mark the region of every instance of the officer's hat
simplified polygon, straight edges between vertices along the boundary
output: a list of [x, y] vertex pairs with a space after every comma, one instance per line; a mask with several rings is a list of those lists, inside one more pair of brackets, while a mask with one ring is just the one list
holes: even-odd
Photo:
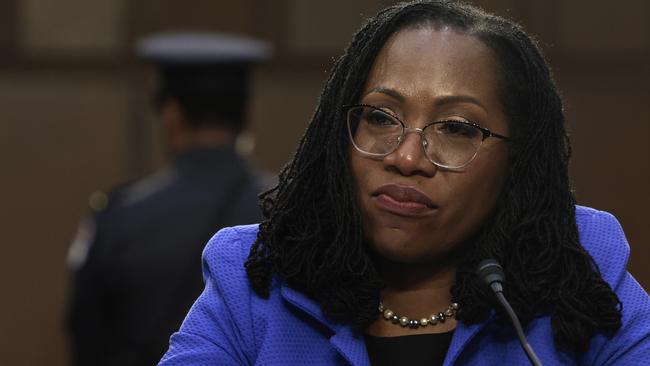
[[160, 78], [156, 101], [160, 104], [170, 97], [176, 98], [180, 103], [190, 122], [197, 124], [216, 122], [230, 124], [236, 127], [240, 126], [248, 92], [248, 77], [252, 65], [270, 59], [272, 49], [268, 43], [247, 37], [217, 33], [174, 32], [153, 34], [138, 41], [136, 48], [136, 54], [140, 59], [151, 62], [158, 66]]

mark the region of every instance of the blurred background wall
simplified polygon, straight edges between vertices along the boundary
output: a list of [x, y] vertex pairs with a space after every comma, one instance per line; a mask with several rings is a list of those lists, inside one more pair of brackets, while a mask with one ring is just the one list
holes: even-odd
[[[339, 54], [363, 19], [391, 0], [251, 0], [229, 1], [197, 0], [0, 0], [0, 219], [2, 251], [0, 257], [0, 362], [4, 365], [65, 365], [67, 355], [62, 318], [67, 287], [66, 252], [79, 220], [87, 211], [87, 199], [93, 191], [144, 175], [160, 165], [164, 159], [159, 139], [159, 127], [150, 109], [148, 94], [154, 83], [152, 69], [133, 60], [132, 45], [138, 37], [154, 31], [176, 29], [213, 30], [236, 32], [267, 39], [277, 48], [273, 62], [262, 67], [255, 75], [250, 122], [257, 144], [250, 159], [258, 166], [276, 173], [287, 160], [310, 117], [334, 57]], [[476, 0], [485, 9], [517, 19], [540, 40], [541, 46], [554, 68], [556, 78], [566, 100], [566, 111], [573, 140], [572, 180], [580, 203], [612, 212], [620, 219], [632, 247], [631, 271], [646, 288], [650, 288], [650, 269], [645, 263], [650, 257], [650, 232], [646, 225], [650, 180], [650, 3], [645, 0], [598, 1], [588, 0]]]

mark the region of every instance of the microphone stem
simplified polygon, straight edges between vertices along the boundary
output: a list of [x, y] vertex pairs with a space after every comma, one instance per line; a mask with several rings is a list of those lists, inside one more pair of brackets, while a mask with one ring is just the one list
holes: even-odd
[[542, 366], [541, 362], [528, 342], [523, 331], [523, 329], [515, 313], [510, 305], [505, 298], [502, 292], [498, 291], [500, 292], [495, 292], [497, 298], [503, 307], [506, 311], [512, 322], [514, 326], [521, 345], [523, 349], [530, 361], [532, 365], [537, 366]]

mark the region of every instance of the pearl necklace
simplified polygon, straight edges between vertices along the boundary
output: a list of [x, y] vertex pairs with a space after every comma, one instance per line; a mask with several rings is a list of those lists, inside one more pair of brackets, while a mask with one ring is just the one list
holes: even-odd
[[433, 326], [439, 323], [444, 323], [447, 318], [455, 317], [455, 316], [459, 308], [459, 303], [451, 303], [445, 311], [437, 314], [433, 314], [428, 317], [422, 318], [419, 320], [412, 320], [405, 316], [401, 316], [396, 314], [391, 310], [385, 307], [383, 303], [380, 301], [378, 309], [380, 313], [382, 313], [384, 320], [390, 321], [394, 324], [398, 324], [403, 327], [408, 327], [414, 329], [427, 326], [428, 325]]

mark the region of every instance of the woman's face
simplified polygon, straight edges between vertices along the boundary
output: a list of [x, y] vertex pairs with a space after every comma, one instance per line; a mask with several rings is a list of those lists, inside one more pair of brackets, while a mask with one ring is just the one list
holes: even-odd
[[[420, 134], [408, 133], [395, 152], [381, 158], [367, 157], [350, 146], [349, 153], [358, 202], [360, 207], [365, 238], [382, 257], [390, 261], [405, 263], [418, 263], [445, 260], [445, 255], [476, 232], [492, 211], [504, 183], [507, 167], [508, 155], [506, 143], [499, 138], [489, 138], [484, 141], [475, 159], [461, 170], [448, 170], [433, 165], [424, 155]], [[422, 128], [433, 121], [453, 119], [471, 121], [495, 133], [508, 136], [509, 130], [502, 104], [498, 96], [497, 67], [489, 49], [479, 40], [444, 27], [439, 30], [427, 27], [400, 31], [390, 37], [373, 64], [359, 103], [375, 106], [390, 112], [401, 119], [407, 127]]]

